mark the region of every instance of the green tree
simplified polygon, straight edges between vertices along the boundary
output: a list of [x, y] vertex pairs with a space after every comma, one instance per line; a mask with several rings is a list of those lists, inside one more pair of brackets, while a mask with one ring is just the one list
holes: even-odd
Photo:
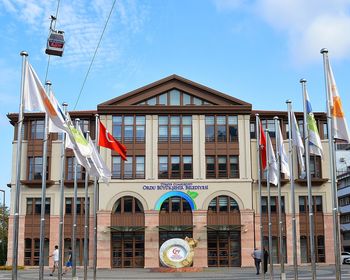
[[6, 207], [2, 207], [2, 205], [0, 205], [0, 265], [5, 265], [7, 260], [7, 254], [8, 234], [8, 226], [9, 212], [9, 208], [5, 206]]

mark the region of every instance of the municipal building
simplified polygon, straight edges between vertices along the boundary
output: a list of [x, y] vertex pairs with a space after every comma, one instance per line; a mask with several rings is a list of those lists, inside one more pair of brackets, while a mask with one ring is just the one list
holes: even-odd
[[[265, 223], [263, 228], [265, 244], [268, 237], [266, 173], [262, 181], [263, 198], [259, 199], [257, 171], [257, 151], [255, 115], [259, 113], [263, 128], [268, 128], [274, 144], [275, 140], [274, 116], [280, 117], [283, 138], [288, 139], [288, 119], [286, 111], [254, 111], [251, 104], [176, 75], [172, 75], [100, 104], [92, 110], [70, 112], [72, 119], [79, 118], [83, 132], [90, 131], [91, 138], [95, 138], [95, 114], [99, 115], [101, 120], [114, 137], [127, 147], [127, 161], [123, 161], [116, 152], [101, 147], [100, 153], [113, 174], [109, 184], [99, 182], [98, 228], [98, 249], [97, 268], [156, 268], [160, 266], [159, 248], [167, 239], [191, 237], [198, 241], [193, 260], [193, 267], [245, 267], [254, 265], [251, 254], [255, 247], [260, 247], [260, 215]], [[21, 172], [21, 188], [19, 220], [19, 265], [39, 266], [39, 241], [41, 206], [46, 208], [45, 237], [45, 264], [50, 264], [48, 256], [59, 242], [59, 208], [60, 162], [62, 134], [50, 134], [48, 147], [47, 196], [45, 203], [41, 202], [44, 120], [44, 113], [26, 113], [24, 121]], [[331, 195], [326, 113], [315, 113], [325, 155], [323, 160], [317, 156], [312, 156], [310, 167], [313, 191], [313, 207], [315, 228], [316, 262], [329, 264], [335, 262], [333, 239]], [[294, 166], [296, 196], [295, 200], [297, 233], [298, 263], [310, 262], [307, 191], [306, 180], [299, 177], [298, 162]], [[84, 183], [86, 175], [84, 168], [78, 168], [77, 235], [77, 265], [82, 265], [83, 255], [84, 204], [89, 202], [90, 218], [89, 259], [92, 266], [93, 236], [93, 178], [89, 177], [89, 201], [84, 201]], [[64, 247], [65, 257], [72, 241], [74, 157], [72, 150], [66, 150], [65, 166]], [[284, 252], [287, 263], [291, 265], [293, 256], [290, 178], [281, 177]], [[14, 126], [12, 176], [9, 186], [12, 190], [9, 228], [8, 263], [12, 261], [13, 206], [15, 201], [16, 147], [18, 114], [8, 114], [9, 121]], [[277, 188], [271, 185], [272, 236], [273, 250], [270, 254], [275, 264], [279, 262], [278, 249], [278, 211]], [[303, 129], [303, 113], [296, 113], [299, 129]], [[284, 140], [285, 148], [288, 152], [288, 141]]]

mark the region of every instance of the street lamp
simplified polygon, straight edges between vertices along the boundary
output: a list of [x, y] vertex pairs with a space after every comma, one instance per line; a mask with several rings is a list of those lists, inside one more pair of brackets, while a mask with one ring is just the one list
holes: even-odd
[[4, 193], [3, 194], [2, 212], [2, 236], [0, 240], [1, 244], [2, 251], [3, 257], [4, 262], [5, 260], [5, 247], [4, 249], [5, 243], [3, 239], [5, 232], [4, 233], [5, 225], [5, 190], [1, 190], [0, 188], [0, 192]]

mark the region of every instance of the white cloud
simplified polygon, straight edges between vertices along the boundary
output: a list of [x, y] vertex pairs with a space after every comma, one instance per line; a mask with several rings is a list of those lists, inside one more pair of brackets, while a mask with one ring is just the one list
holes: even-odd
[[334, 0], [330, 1], [322, 0], [256, 0], [252, 1], [244, 0], [212, 0], [219, 11], [230, 11], [238, 9], [261, 19], [286, 38], [286, 46], [289, 50], [292, 60], [297, 63], [308, 63], [320, 60], [320, 49], [325, 47], [329, 49], [332, 58], [350, 58], [350, 38], [349, 34], [350, 26], [350, 0]]
[[[61, 62], [63, 67], [71, 67], [75, 68], [79, 66], [88, 64], [92, 57], [112, 6], [112, 1], [106, 0], [76, 0], [74, 1], [61, 1], [56, 25], [56, 29], [64, 30], [66, 42], [64, 54], [64, 61], [56, 58], [52, 59], [53, 64]], [[145, 7], [140, 5], [137, 0], [117, 0], [107, 28], [106, 30], [95, 61], [96, 65], [106, 65], [106, 62], [115, 61], [119, 56], [115, 54], [121, 53], [128, 43], [132, 35], [141, 31], [147, 15]], [[40, 36], [39, 42], [44, 46], [50, 23], [49, 17], [56, 12], [57, 0], [40, 1], [34, 0], [1, 0], [0, 5], [2, 5], [7, 13], [12, 15], [15, 20], [26, 25], [29, 31], [34, 31], [35, 36]]]

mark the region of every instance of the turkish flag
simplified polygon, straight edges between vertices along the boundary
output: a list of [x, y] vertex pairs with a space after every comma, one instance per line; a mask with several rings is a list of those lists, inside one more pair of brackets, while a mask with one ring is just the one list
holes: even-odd
[[266, 137], [264, 131], [262, 127], [261, 120], [260, 122], [260, 141], [259, 145], [260, 147], [260, 157], [262, 166], [262, 170], [263, 172], [266, 168], [267, 164], [267, 159], [266, 154], [267, 156], [266, 149]]
[[120, 155], [123, 160], [126, 160], [126, 156], [127, 148], [113, 137], [108, 131], [101, 121], [99, 121], [99, 146], [105, 147], [115, 151]]

